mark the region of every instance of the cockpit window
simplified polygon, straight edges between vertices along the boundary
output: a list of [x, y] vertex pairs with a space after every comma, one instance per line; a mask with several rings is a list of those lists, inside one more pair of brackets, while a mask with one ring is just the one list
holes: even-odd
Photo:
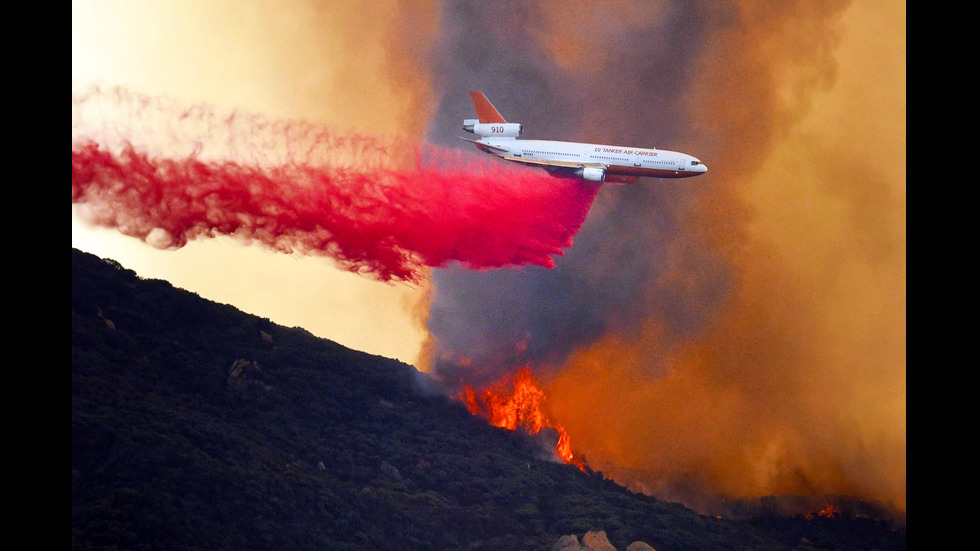
[[693, 160], [692, 159], [691, 164], [692, 166], [696, 166], [702, 164], [699, 161]]

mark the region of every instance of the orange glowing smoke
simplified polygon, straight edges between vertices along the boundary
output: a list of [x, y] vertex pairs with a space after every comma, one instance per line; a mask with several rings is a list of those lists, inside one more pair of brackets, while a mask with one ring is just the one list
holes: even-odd
[[570, 439], [564, 427], [553, 420], [544, 412], [543, 407], [547, 398], [527, 366], [511, 376], [505, 377], [480, 392], [466, 385], [460, 396], [472, 414], [486, 417], [492, 425], [510, 430], [520, 429], [531, 435], [537, 435], [542, 429], [549, 428], [555, 430], [558, 436], [555, 453], [562, 461], [575, 465], [584, 471], [586, 467], [584, 460], [575, 457], [570, 443]]

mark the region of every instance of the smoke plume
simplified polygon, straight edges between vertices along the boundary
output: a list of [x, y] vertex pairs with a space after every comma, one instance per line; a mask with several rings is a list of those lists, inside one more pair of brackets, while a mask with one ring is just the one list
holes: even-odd
[[[528, 365], [547, 396], [549, 413], [592, 467], [638, 490], [717, 513], [720, 500], [775, 495], [848, 494], [906, 510], [905, 2], [890, 1], [643, 0], [485, 3], [388, 1], [375, 5], [369, 18], [358, 4], [305, 2], [107, 3], [73, 5], [73, 94], [77, 68], [104, 59], [114, 80], [284, 117], [328, 121], [326, 127], [275, 120], [105, 92], [73, 99], [73, 211], [167, 247], [224, 231], [278, 249], [320, 254], [381, 279], [415, 278], [433, 264], [427, 319], [430, 372], [456, 394], [468, 384], [480, 390]], [[526, 137], [673, 149], [697, 155], [712, 171], [696, 179], [584, 189], [497, 161], [446, 153], [465, 147], [451, 130], [472, 114], [468, 90], [483, 90], [507, 119], [524, 124]], [[471, 270], [471, 266], [525, 262], [520, 270]], [[323, 304], [304, 300], [315, 315], [329, 318]], [[76, 154], [87, 161], [76, 190]], [[432, 149], [416, 147], [426, 127]], [[411, 139], [377, 137], [380, 128]], [[187, 194], [187, 173], [199, 188]], [[75, 19], [91, 9], [100, 17]]]
[[[302, 122], [275, 121], [244, 113], [220, 114], [205, 106], [184, 106], [170, 100], [141, 96], [117, 89], [107, 93], [96, 90], [73, 101], [72, 202], [85, 205], [89, 220], [144, 240], [160, 248], [177, 248], [196, 238], [229, 235], [283, 252], [326, 255], [345, 268], [386, 280], [420, 281], [427, 268], [454, 265], [477, 270], [528, 265], [554, 267], [553, 255], [562, 255], [586, 216], [598, 187], [571, 180], [553, 178], [544, 173], [500, 166], [469, 155], [409, 144], [402, 140], [356, 135], [334, 135], [324, 127]], [[106, 126], [107, 109], [123, 117]]]
[[[576, 9], [541, 3], [512, 4], [505, 15], [486, 4], [453, 5], [445, 9], [435, 81], [446, 99], [437, 113], [457, 111], [467, 88], [482, 89], [508, 119], [525, 123], [526, 136], [677, 149], [704, 159], [712, 172], [685, 183], [649, 180], [627, 187], [604, 186], [573, 248], [554, 270], [482, 273], [448, 270], [434, 274], [436, 292], [428, 323], [433, 341], [433, 373], [449, 385], [485, 385], [529, 364], [545, 385], [555, 420], [567, 428], [573, 446], [595, 468], [632, 487], [716, 513], [722, 500], [770, 495], [848, 494], [905, 510], [905, 311], [904, 32], [897, 50], [884, 45], [905, 27], [903, 6], [871, 7], [843, 2], [746, 2], [626, 2]], [[483, 29], [476, 41], [451, 29]], [[521, 56], [493, 55], [516, 49]]]

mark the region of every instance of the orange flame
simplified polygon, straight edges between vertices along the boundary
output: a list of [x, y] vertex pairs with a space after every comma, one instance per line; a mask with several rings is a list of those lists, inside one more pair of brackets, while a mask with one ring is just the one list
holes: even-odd
[[[492, 425], [514, 431], [519, 428], [532, 435], [538, 434], [543, 428], [550, 428], [556, 431], [559, 437], [554, 452], [565, 463], [573, 464], [582, 470], [586, 471], [586, 464], [583, 459], [576, 458], [572, 449], [569, 436], [565, 428], [548, 417], [542, 409], [546, 396], [529, 369], [525, 367], [511, 377], [507, 377], [479, 392], [468, 386], [464, 387], [460, 397], [472, 414], [486, 417]], [[507, 389], [512, 386], [512, 390]]]
[[836, 518], [840, 515], [835, 509], [834, 504], [828, 504], [824, 508], [814, 515], [814, 513], [810, 513], [804, 516], [809, 520], [813, 520], [817, 516], [825, 518]]

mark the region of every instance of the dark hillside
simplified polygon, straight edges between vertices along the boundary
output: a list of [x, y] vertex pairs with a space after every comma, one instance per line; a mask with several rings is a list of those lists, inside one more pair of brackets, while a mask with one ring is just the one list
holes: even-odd
[[548, 550], [564, 535], [604, 529], [618, 550], [639, 539], [660, 550], [905, 549], [905, 534], [869, 520], [849, 519], [825, 527], [799, 518], [769, 524], [727, 521], [701, 516], [685, 508], [631, 492], [602, 477], [542, 458], [542, 447], [524, 435], [491, 427], [453, 400], [424, 390], [424, 376], [403, 363], [359, 352], [201, 298], [159, 280], [144, 280], [118, 264], [72, 250], [72, 549], [260, 550], [345, 549], [439, 550], [443, 549]]

